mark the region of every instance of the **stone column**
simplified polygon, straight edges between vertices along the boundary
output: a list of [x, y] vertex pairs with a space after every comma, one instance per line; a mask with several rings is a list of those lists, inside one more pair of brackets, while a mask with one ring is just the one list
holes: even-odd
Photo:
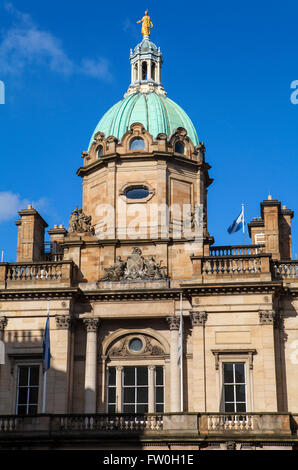
[[155, 411], [155, 367], [154, 365], [150, 365], [149, 367], [148, 365], [149, 373], [149, 379], [148, 384], [149, 388], [148, 405], [148, 412], [150, 413], [154, 413]]
[[[50, 409], [56, 413], [65, 414], [71, 412], [71, 369], [72, 365], [71, 354], [71, 326], [72, 320], [69, 315], [55, 315], [56, 329], [50, 333], [54, 337], [52, 342], [53, 346], [52, 350], [53, 358], [51, 362], [51, 368], [49, 372], [49, 391], [52, 390], [54, 395], [50, 401], [50, 392], [47, 397], [47, 403]], [[51, 377], [53, 373], [55, 377]], [[50, 385], [52, 381], [52, 388]]]
[[117, 413], [121, 413], [122, 411], [122, 376], [123, 366], [116, 366], [116, 411]]
[[152, 63], [150, 59], [148, 60], [147, 61], [147, 80], [151, 80], [152, 76], [151, 78], [151, 65]]
[[97, 331], [99, 323], [99, 319], [95, 318], [87, 318], [83, 320], [87, 333], [86, 351], [85, 374], [85, 413], [96, 413], [96, 396], [97, 368]]
[[[261, 327], [262, 341], [263, 372], [264, 388], [264, 411], [277, 412], [277, 398], [276, 375], [275, 353], [274, 338], [274, 322], [277, 318], [277, 313], [273, 310], [268, 310], [264, 311], [259, 311], [259, 318]], [[256, 401], [255, 406], [258, 406]]]
[[141, 81], [142, 79], [142, 64], [141, 60], [138, 60], [138, 81]]
[[190, 317], [192, 325], [192, 341], [193, 349], [192, 372], [192, 395], [191, 400], [193, 411], [198, 412], [206, 412], [206, 381], [205, 358], [205, 340], [204, 327], [207, 320], [207, 313], [203, 311], [190, 310]]
[[176, 316], [167, 317], [167, 322], [169, 323], [170, 331], [170, 388], [170, 412], [180, 412], [180, 370], [178, 364], [178, 342], [179, 332], [180, 318]]
[[4, 332], [5, 328], [7, 325], [7, 318], [5, 317], [0, 317], [0, 341], [3, 341], [4, 339]]

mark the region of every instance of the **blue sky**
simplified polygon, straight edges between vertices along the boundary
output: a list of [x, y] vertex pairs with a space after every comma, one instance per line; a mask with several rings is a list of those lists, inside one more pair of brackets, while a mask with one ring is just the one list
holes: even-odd
[[[83, 2], [15, 0], [11, 3], [0, 1], [0, 78], [6, 85], [6, 105], [0, 105], [0, 149], [2, 172], [0, 187], [0, 249], [5, 249], [5, 261], [14, 261], [16, 254], [16, 227], [17, 211], [32, 202], [51, 227], [55, 224], [67, 225], [72, 209], [81, 204], [81, 179], [74, 174], [81, 163], [81, 151], [86, 150], [94, 128], [104, 112], [123, 96], [128, 87], [130, 79], [129, 50], [141, 40], [140, 25], [135, 24], [149, 6], [153, 25], [152, 40], [161, 47], [164, 58], [162, 77], [168, 96], [184, 108], [194, 122], [199, 138], [207, 146], [206, 159], [212, 166], [210, 176], [215, 179], [208, 194], [208, 229], [217, 244], [242, 244], [242, 233], [228, 235], [227, 228], [240, 211], [241, 203], [245, 203], [247, 221], [259, 215], [259, 203], [270, 194], [289, 208], [298, 210], [297, 185], [298, 153], [297, 141], [298, 119], [298, 106], [291, 103], [291, 82], [298, 79], [298, 4], [294, 1], [256, 1], [170, 2], [151, 1], [150, 5], [135, 1], [110, 3], [87, 0]], [[293, 257], [298, 251], [298, 222], [293, 218]]]

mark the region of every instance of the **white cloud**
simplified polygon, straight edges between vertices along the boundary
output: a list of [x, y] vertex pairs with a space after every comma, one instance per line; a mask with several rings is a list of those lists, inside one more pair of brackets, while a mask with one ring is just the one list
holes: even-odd
[[48, 206], [48, 201], [45, 197], [37, 201], [31, 201], [27, 199], [22, 199], [19, 194], [8, 191], [5, 192], [0, 192], [0, 223], [13, 219], [18, 217], [18, 211], [22, 209], [26, 209], [29, 203], [38, 211], [42, 210], [46, 211]]
[[42, 66], [47, 67], [54, 72], [64, 75], [71, 75], [76, 73], [86, 75], [97, 79], [110, 80], [111, 76], [109, 69], [109, 63], [105, 58], [100, 58], [96, 61], [87, 58], [83, 58], [80, 65], [76, 64], [67, 54], [63, 49], [62, 42], [51, 33], [41, 29], [35, 24], [30, 16], [19, 11], [11, 3], [4, 4], [6, 11], [14, 18], [14, 23], [10, 29], [6, 30], [3, 38], [0, 44], [0, 69], [2, 73], [13, 74], [20, 73], [29, 67]]

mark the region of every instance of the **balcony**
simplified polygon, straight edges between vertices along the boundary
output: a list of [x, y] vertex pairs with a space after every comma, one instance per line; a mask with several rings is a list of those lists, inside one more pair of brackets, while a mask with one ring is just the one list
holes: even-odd
[[24, 289], [33, 288], [56, 287], [71, 287], [74, 283], [76, 279], [76, 265], [71, 261], [52, 261], [50, 262], [37, 262], [5, 263], [0, 263], [0, 289]]
[[30, 417], [0, 416], [0, 446], [12, 444], [17, 441], [20, 446], [23, 442], [34, 448], [35, 444], [44, 442], [52, 448], [63, 444], [76, 445], [76, 438], [81, 443], [96, 439], [99, 446], [104, 444], [105, 440], [116, 439], [120, 441], [128, 438], [130, 442], [155, 441], [159, 440], [163, 442], [187, 439], [188, 442], [194, 442], [214, 440], [225, 442], [229, 439], [247, 441], [257, 439], [266, 442], [283, 442], [298, 443], [297, 427], [298, 421], [298, 415], [273, 413], [162, 413], [160, 414], [118, 414], [46, 415], [39, 415]]

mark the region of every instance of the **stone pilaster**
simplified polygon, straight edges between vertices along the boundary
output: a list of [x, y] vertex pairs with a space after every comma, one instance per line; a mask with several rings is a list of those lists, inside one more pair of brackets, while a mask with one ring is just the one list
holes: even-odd
[[170, 329], [170, 412], [180, 412], [180, 372], [178, 364], [178, 342], [180, 321], [179, 317], [175, 316], [167, 317], [167, 319]]
[[264, 409], [267, 411], [277, 412], [277, 399], [276, 376], [275, 351], [274, 336], [274, 325], [275, 321], [278, 317], [277, 313], [273, 310], [263, 311], [259, 311], [259, 319], [261, 327], [262, 345], [261, 353], [263, 358], [264, 404]]
[[50, 330], [51, 350], [51, 368], [49, 372], [49, 394], [52, 389], [54, 396], [52, 401], [48, 400], [49, 403], [54, 403], [55, 409], [47, 411], [64, 414], [71, 412], [72, 374], [72, 358], [71, 335], [71, 317], [68, 315], [56, 315], [55, 318], [56, 328]]
[[205, 336], [204, 327], [207, 320], [207, 313], [203, 311], [190, 310], [190, 317], [192, 325], [193, 360], [192, 363], [192, 403], [193, 411], [202, 412], [206, 411], [206, 379], [205, 356]]
[[148, 366], [149, 372], [149, 378], [148, 382], [149, 388], [148, 407], [148, 412], [150, 413], [154, 413], [155, 409], [155, 367], [154, 365], [150, 365]]
[[8, 322], [6, 317], [0, 317], [0, 341], [3, 341], [4, 336], [4, 332], [5, 328], [6, 327]]
[[84, 318], [83, 322], [87, 332], [86, 351], [85, 374], [85, 413], [96, 413], [96, 394], [97, 390], [96, 386], [97, 370], [97, 332], [99, 324], [99, 319], [95, 318]]

